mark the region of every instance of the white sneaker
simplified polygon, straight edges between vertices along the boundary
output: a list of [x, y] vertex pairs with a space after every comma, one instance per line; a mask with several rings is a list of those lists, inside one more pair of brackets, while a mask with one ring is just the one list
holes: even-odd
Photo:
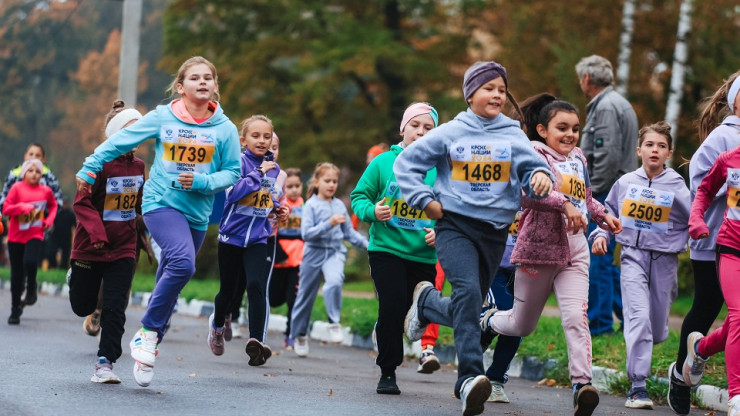
[[434, 354], [433, 346], [429, 345], [423, 349], [420, 355], [419, 364], [417, 368], [418, 373], [426, 374], [430, 374], [440, 369], [441, 365], [439, 360], [435, 353]]
[[344, 337], [341, 325], [338, 323], [333, 323], [328, 325], [329, 341], [333, 343], [341, 343], [344, 339]]
[[423, 324], [421, 321], [418, 310], [418, 303], [420, 295], [429, 288], [435, 288], [429, 281], [422, 281], [417, 284], [414, 290], [411, 307], [409, 308], [404, 321], [404, 331], [409, 340], [413, 342], [421, 339], [426, 328], [427, 324]]
[[135, 381], [139, 386], [144, 387], [149, 386], [153, 378], [153, 367], [141, 363], [135, 360], [134, 364], [133, 373]]
[[306, 357], [309, 352], [308, 336], [298, 336], [295, 340], [294, 350], [296, 354], [300, 357]]
[[687, 355], [683, 365], [682, 372], [685, 382], [690, 386], [694, 386], [698, 385], [703, 375], [706, 363], [708, 359], [698, 354], [696, 349], [700, 340], [705, 336], [700, 332], [695, 331], [695, 332], [690, 333], [687, 339]]
[[740, 416], [740, 395], [736, 395], [732, 397], [732, 398], [728, 403], [728, 409], [727, 416]]
[[487, 377], [484, 375], [480, 375], [475, 378], [471, 377], [464, 381], [460, 390], [460, 398], [462, 402], [462, 412], [463, 416], [469, 416], [481, 414], [484, 410], [484, 404], [491, 394], [492, 389], [491, 384]]
[[242, 338], [243, 336], [241, 329], [241, 325], [237, 322], [239, 321], [233, 321], [233, 319], [231, 324], [232, 332], [232, 338]]
[[148, 386], [153, 378], [153, 371], [156, 355], [158, 354], [157, 341], [157, 333], [153, 331], [142, 331], [140, 328], [135, 334], [129, 345], [131, 352], [131, 356], [135, 361], [133, 370], [135, 382], [143, 387]]
[[112, 363], [104, 357], [100, 357], [95, 367], [95, 371], [90, 381], [97, 383], [112, 384], [117, 384], [121, 383], [120, 378], [113, 373], [112, 368]]
[[509, 399], [505, 393], [503, 383], [496, 381], [490, 380], [492, 390], [489, 398], [485, 401], [489, 402], [504, 403], [510, 403]]

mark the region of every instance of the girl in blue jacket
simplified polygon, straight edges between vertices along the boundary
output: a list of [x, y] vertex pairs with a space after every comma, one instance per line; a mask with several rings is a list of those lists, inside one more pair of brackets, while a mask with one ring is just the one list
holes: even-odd
[[234, 184], [239, 177], [239, 146], [237, 129], [224, 113], [219, 103], [213, 99], [218, 97], [217, 71], [212, 63], [201, 57], [194, 57], [185, 61], [180, 67], [169, 89], [180, 96], [169, 104], [159, 106], [134, 124], [116, 133], [96, 148], [94, 153], [86, 159], [81, 170], [76, 175], [78, 192], [89, 192], [104, 164], [130, 151], [146, 140], [152, 138], [156, 139], [154, 160], [143, 191], [142, 208], [144, 220], [152, 236], [162, 248], [155, 287], [142, 320], [142, 327], [135, 334], [130, 345], [136, 383], [143, 387], [150, 385], [159, 344], [164, 336], [164, 330], [182, 289], [195, 272], [195, 257], [204, 239], [213, 203], [213, 194]]
[[226, 205], [220, 222], [218, 240], [218, 258], [220, 274], [220, 292], [216, 295], [214, 313], [210, 316], [208, 343], [214, 355], [222, 355], [224, 351], [224, 328], [226, 315], [231, 313], [231, 304], [236, 298], [241, 302], [241, 296], [235, 297], [242, 270], [246, 276], [250, 337], [246, 346], [246, 353], [250, 356], [249, 365], [256, 366], [263, 365], [271, 355], [271, 350], [265, 343], [269, 306], [266, 301], [268, 270], [264, 267], [267, 254], [267, 240], [272, 228], [267, 216], [274, 211], [282, 218], [287, 216], [287, 207], [280, 208], [279, 201], [273, 196], [276, 179], [281, 171], [274, 159], [274, 154], [269, 150], [273, 139], [273, 126], [271, 120], [262, 115], [255, 115], [245, 120], [242, 124], [240, 140], [245, 149], [241, 156], [241, 177], [234, 186], [226, 191]]

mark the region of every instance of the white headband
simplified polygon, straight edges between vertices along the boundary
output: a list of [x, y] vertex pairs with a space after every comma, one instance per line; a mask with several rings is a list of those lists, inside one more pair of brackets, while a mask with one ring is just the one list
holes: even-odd
[[120, 130], [128, 123], [133, 120], [137, 120], [142, 118], [142, 114], [135, 109], [131, 108], [126, 108], [120, 112], [110, 120], [105, 129], [106, 138], [108, 138]]
[[733, 114], [735, 113], [734, 104], [739, 91], [740, 91], [740, 75], [734, 81], [731, 86], [728, 92], [727, 99], [730, 110]]

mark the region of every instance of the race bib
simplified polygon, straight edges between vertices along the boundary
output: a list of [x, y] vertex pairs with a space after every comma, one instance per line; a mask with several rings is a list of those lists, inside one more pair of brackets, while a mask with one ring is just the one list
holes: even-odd
[[31, 213], [27, 214], [21, 214], [18, 216], [19, 228], [22, 231], [31, 229], [33, 227], [37, 227], [42, 228], [45, 215], [46, 206], [47, 202], [45, 201], [29, 201], [28, 203], [32, 204], [35, 208]]
[[515, 246], [518, 236], [521, 213], [523, 212], [521, 208], [516, 214], [515, 218], [509, 228], [509, 233], [508, 233], [506, 245]]
[[423, 210], [419, 210], [409, 206], [403, 197], [397, 182], [390, 182], [387, 187], [384, 195], [391, 210], [392, 217], [387, 223], [391, 226], [404, 229], [413, 230], [423, 230], [423, 228], [431, 228], [431, 221], [426, 215]]
[[260, 190], [251, 193], [244, 197], [237, 203], [236, 212], [241, 215], [260, 217], [267, 217], [273, 208], [272, 191], [275, 182], [275, 178], [265, 176], [261, 178], [261, 186]]
[[135, 176], [113, 177], [107, 178], [106, 189], [106, 194], [104, 203], [103, 218], [104, 221], [129, 221], [136, 218], [136, 207], [139, 190], [144, 182], [143, 174]]
[[[163, 145], [162, 162], [165, 170], [170, 173], [176, 174], [189, 172], [205, 174], [211, 172], [211, 165], [215, 151], [216, 141], [215, 134], [217, 129], [210, 127], [202, 127], [198, 126], [186, 127], [179, 125], [163, 125], [159, 134]], [[172, 186], [177, 188], [177, 181], [174, 181]]]
[[621, 207], [620, 219], [624, 227], [642, 231], [658, 233], [666, 233], [668, 230], [668, 221], [674, 198], [674, 193], [669, 191], [659, 190], [638, 185], [630, 184]]
[[279, 223], [278, 235], [285, 237], [300, 237], [301, 235], [302, 207], [291, 207], [291, 213], [287, 220]]
[[474, 198], [478, 196], [496, 194], [505, 190], [508, 186], [510, 178], [511, 160], [511, 143], [507, 142], [492, 144], [485, 141], [461, 140], [452, 144], [450, 148], [451, 172], [451, 187], [459, 193], [468, 195]]
[[728, 207], [726, 217], [734, 220], [740, 220], [740, 169], [728, 168], [727, 175], [727, 205]]
[[568, 196], [569, 200], [578, 210], [583, 216], [587, 216], [588, 210], [586, 203], [586, 185], [585, 180], [584, 167], [580, 160], [574, 158], [565, 162], [557, 163], [554, 165], [560, 174], [563, 180], [559, 188], [560, 192]]

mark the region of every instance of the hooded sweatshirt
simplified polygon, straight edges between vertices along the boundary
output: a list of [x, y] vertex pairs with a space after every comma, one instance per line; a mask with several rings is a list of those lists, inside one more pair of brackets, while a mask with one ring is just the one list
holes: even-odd
[[[87, 261], [103, 261], [108, 262], [125, 258], [135, 258], [137, 245], [137, 232], [136, 219], [141, 213], [141, 199], [144, 180], [145, 165], [143, 161], [132, 154], [125, 154], [104, 165], [103, 170], [99, 173], [90, 193], [77, 192], [73, 206], [77, 220], [77, 224], [71, 257], [73, 259]], [[101, 242], [106, 243], [102, 249], [93, 248], [93, 244]]]
[[[695, 198], [699, 185], [721, 153], [736, 148], [740, 143], [740, 118], [735, 115], [730, 115], [724, 119], [720, 125], [713, 130], [701, 144], [692, 157], [689, 165], [690, 185], [692, 200]], [[702, 261], [715, 261], [715, 246], [719, 229], [722, 223], [726, 206], [726, 186], [723, 186], [716, 194], [704, 215], [704, 219], [711, 235], [707, 238], [699, 240], [690, 239], [689, 243], [691, 259]]]
[[[371, 161], [351, 194], [352, 204], [352, 209], [361, 220], [371, 223], [369, 232], [370, 236], [368, 251], [384, 251], [405, 259], [422, 263], [435, 264], [437, 260], [435, 247], [429, 247], [425, 241], [426, 232], [423, 228], [434, 228], [434, 221], [429, 219], [422, 210], [410, 207], [404, 198], [393, 173], [393, 165], [398, 156], [404, 149], [397, 145], [393, 145], [390, 150], [379, 155]], [[385, 204], [391, 207], [392, 218], [386, 222], [378, 222], [374, 212], [376, 204], [385, 197]], [[436, 177], [436, 169], [432, 168], [426, 175], [424, 182], [425, 186], [433, 187]], [[408, 147], [417, 146], [416, 141]]]
[[[433, 200], [438, 200], [446, 211], [487, 222], [499, 229], [509, 227], [521, 205], [521, 188], [528, 195], [535, 198], [530, 186], [531, 175], [539, 171], [552, 175], [546, 163], [534, 150], [519, 123], [501, 114], [492, 119], [481, 117], [469, 110], [460, 113], [452, 120], [430, 131], [398, 156], [394, 165], [394, 173], [408, 204], [417, 209], [423, 209]], [[425, 184], [426, 173], [436, 166], [437, 178], [433, 187]]]
[[[186, 217], [192, 228], [206, 230], [213, 203], [213, 194], [234, 184], [239, 177], [239, 137], [236, 126], [226, 117], [218, 102], [211, 102], [210, 107], [215, 113], [208, 119], [198, 124], [188, 113], [182, 100], [176, 100], [168, 105], [159, 106], [132, 125], [114, 134], [96, 148], [94, 153], [86, 158], [82, 168], [76, 175], [90, 184], [94, 183], [96, 174], [101, 171], [104, 164], [129, 151], [149, 138], [156, 138], [154, 160], [143, 193], [142, 209], [143, 213], [166, 207], [178, 210]], [[180, 173], [194, 173], [192, 189], [183, 189], [177, 180]]]
[[25, 244], [32, 239], [44, 240], [44, 229], [52, 227], [57, 211], [57, 202], [50, 187], [39, 184], [32, 186], [22, 180], [15, 183], [9, 192], [2, 209], [2, 214], [9, 218], [8, 237], [8, 242], [21, 243]]
[[[646, 250], [668, 253], [680, 253], [686, 250], [688, 235], [688, 223], [691, 204], [691, 196], [683, 178], [671, 168], [667, 168], [653, 179], [649, 179], [643, 167], [622, 176], [612, 187], [605, 202], [607, 209], [619, 216], [624, 230], [616, 236], [616, 241], [625, 246]], [[603, 236], [608, 240], [614, 236], [610, 231], [596, 228], [588, 238], [592, 242], [598, 237]]]
[[249, 149], [245, 149], [241, 157], [241, 168], [242, 176], [233, 187], [226, 190], [226, 204], [219, 228], [218, 242], [224, 243], [241, 247], [247, 247], [257, 244], [266, 244], [267, 238], [272, 232], [272, 228], [267, 216], [281, 205], [275, 195], [276, 179], [281, 171], [278, 165], [263, 176], [255, 169], [265, 160], [272, 161], [274, 155], [269, 150], [264, 157], [253, 154]]

